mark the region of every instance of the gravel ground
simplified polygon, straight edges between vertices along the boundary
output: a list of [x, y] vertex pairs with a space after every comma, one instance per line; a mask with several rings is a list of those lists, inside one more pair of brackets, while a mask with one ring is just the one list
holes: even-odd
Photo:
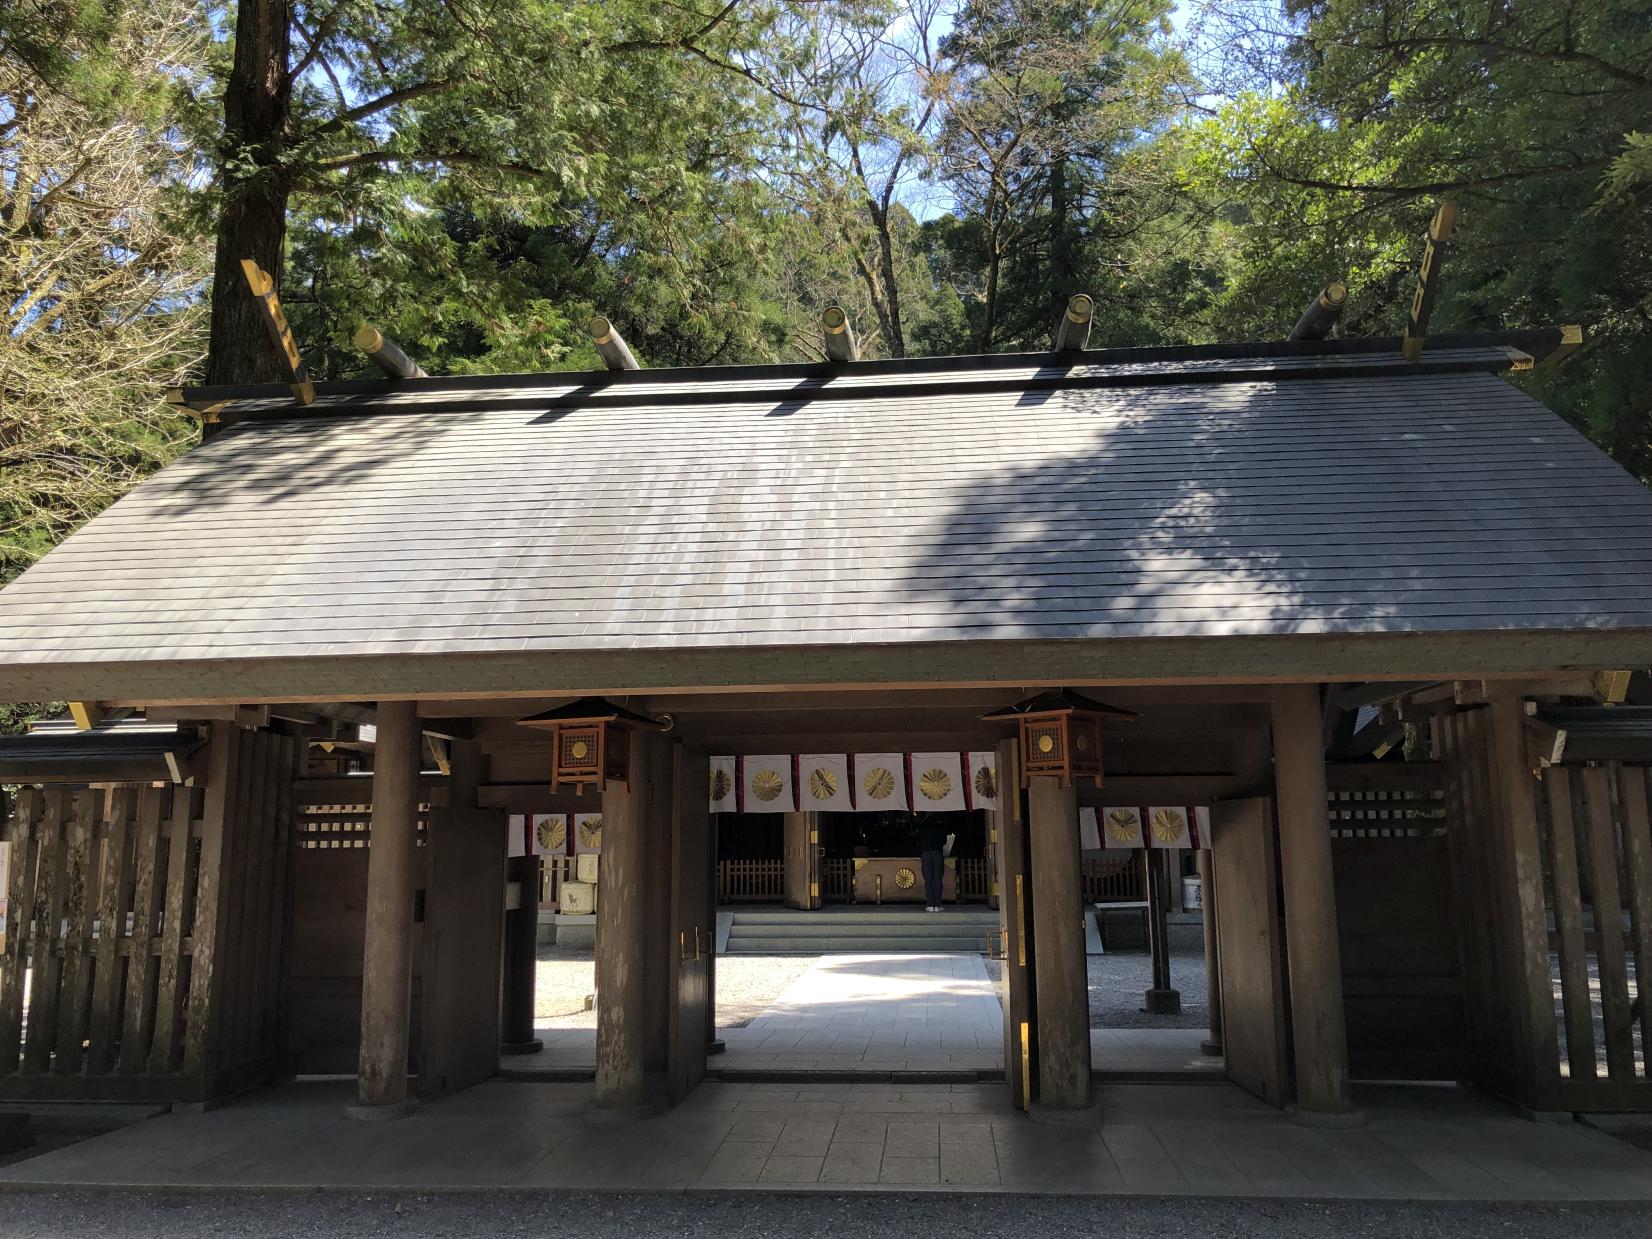
[[[1172, 950], [1171, 981], [1182, 997], [1182, 1013], [1174, 1016], [1150, 1016], [1141, 1010], [1145, 991], [1150, 987], [1152, 978], [1151, 957], [1144, 952], [1117, 952], [1087, 957], [1091, 1028], [1203, 1028], [1208, 1020], [1203, 948]], [[995, 986], [1001, 979], [1001, 963], [989, 959], [986, 966]]]
[[[716, 967], [717, 1027], [742, 1027], [768, 1007], [783, 990], [813, 964], [817, 956], [719, 956]], [[543, 947], [538, 952], [535, 1004], [535, 1024], [561, 1029], [596, 1028], [595, 1012], [584, 1009], [585, 999], [594, 991], [594, 966], [590, 949]]]
[[972, 1194], [809, 1194], [725, 1193], [608, 1195], [498, 1192], [456, 1194], [276, 1192], [197, 1193], [109, 1191], [0, 1192], [0, 1234], [18, 1239], [78, 1239], [91, 1234], [147, 1239], [203, 1239], [236, 1236], [305, 1239], [387, 1236], [396, 1239], [471, 1239], [475, 1236], [536, 1236], [545, 1239], [630, 1239], [635, 1236], [684, 1236], [690, 1239], [742, 1239], [829, 1234], [847, 1239], [958, 1239], [1003, 1239], [1037, 1233], [1042, 1239], [1206, 1236], [1210, 1239], [1439, 1239], [1567, 1237], [1625, 1239], [1652, 1235], [1652, 1213], [1643, 1204], [1590, 1206], [1534, 1204], [1460, 1206], [1439, 1204], [989, 1196]]

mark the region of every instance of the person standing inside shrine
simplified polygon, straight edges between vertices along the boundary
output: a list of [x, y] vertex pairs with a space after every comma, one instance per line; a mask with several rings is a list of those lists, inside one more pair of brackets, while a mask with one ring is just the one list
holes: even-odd
[[927, 910], [933, 912], [941, 912], [944, 897], [945, 858], [950, 852], [956, 836], [932, 817], [919, 822], [918, 839]]

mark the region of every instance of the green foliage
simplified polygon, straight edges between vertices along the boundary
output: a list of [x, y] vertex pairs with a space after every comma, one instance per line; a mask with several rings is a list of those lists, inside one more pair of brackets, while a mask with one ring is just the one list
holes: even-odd
[[1593, 0], [1469, 8], [1436, 0], [1328, 0], [1286, 17], [1217, 1], [1205, 11], [1213, 32], [1236, 46], [1275, 48], [1276, 60], [1248, 66], [1260, 78], [1184, 139], [1185, 185], [1226, 265], [1207, 320], [1218, 336], [1279, 336], [1326, 278], [1345, 276], [1352, 294], [1343, 334], [1394, 334], [1402, 329], [1425, 225], [1442, 197], [1458, 201], [1457, 227], [1431, 327], [1437, 331], [1584, 323], [1589, 341], [1569, 366], [1528, 379], [1532, 388], [1644, 478], [1652, 474], [1648, 419], [1652, 377], [1642, 361], [1652, 343], [1652, 157], [1641, 130], [1652, 104], [1652, 10], [1627, 0]]

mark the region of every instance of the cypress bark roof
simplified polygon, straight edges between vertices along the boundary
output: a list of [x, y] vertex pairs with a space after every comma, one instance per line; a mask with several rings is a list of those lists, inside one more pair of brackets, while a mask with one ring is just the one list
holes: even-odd
[[[911, 653], [979, 642], [1082, 642], [1098, 678], [1116, 673], [1094, 642], [1174, 642], [1250, 638], [1451, 638], [1485, 634], [1521, 642], [1482, 668], [1652, 662], [1652, 495], [1577, 432], [1493, 373], [1509, 364], [1504, 349], [1445, 349], [1410, 368], [1388, 354], [1323, 347], [1239, 358], [1086, 354], [1078, 367], [1041, 358], [824, 370], [816, 367], [572, 376], [324, 385], [317, 405], [300, 412], [272, 388], [233, 397], [221, 432], [120, 500], [0, 593], [0, 696], [66, 695], [124, 667], [127, 692], [177, 697], [209, 695], [267, 699], [305, 687], [265, 671], [280, 661], [489, 656], [535, 657], [551, 683], [571, 691], [622, 689], [612, 670], [572, 673], [576, 655], [773, 652], [802, 669], [811, 650], [893, 646], [908, 674], [862, 661], [865, 682], [930, 677]], [[738, 656], [701, 669], [697, 682], [746, 683]], [[1198, 674], [1199, 658], [1167, 654], [1139, 675]], [[395, 686], [395, 678], [337, 684], [339, 696]], [[1417, 656], [1417, 671], [1474, 670]], [[458, 685], [421, 671], [406, 687]], [[1273, 651], [1268, 666], [1292, 674], [1292, 655]], [[1541, 633], [1570, 638], [1539, 649]]]

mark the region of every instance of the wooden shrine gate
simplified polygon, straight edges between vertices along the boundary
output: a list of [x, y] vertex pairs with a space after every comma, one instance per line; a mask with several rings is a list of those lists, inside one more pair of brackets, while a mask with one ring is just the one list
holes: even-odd
[[290, 866], [288, 843], [297, 742], [292, 738], [216, 723], [208, 740], [203, 787], [128, 784], [107, 788], [25, 787], [18, 793], [6, 836], [10, 844], [9, 926], [0, 966], [0, 1099], [207, 1101], [267, 1080], [277, 1068], [282, 1044], [282, 958]]

